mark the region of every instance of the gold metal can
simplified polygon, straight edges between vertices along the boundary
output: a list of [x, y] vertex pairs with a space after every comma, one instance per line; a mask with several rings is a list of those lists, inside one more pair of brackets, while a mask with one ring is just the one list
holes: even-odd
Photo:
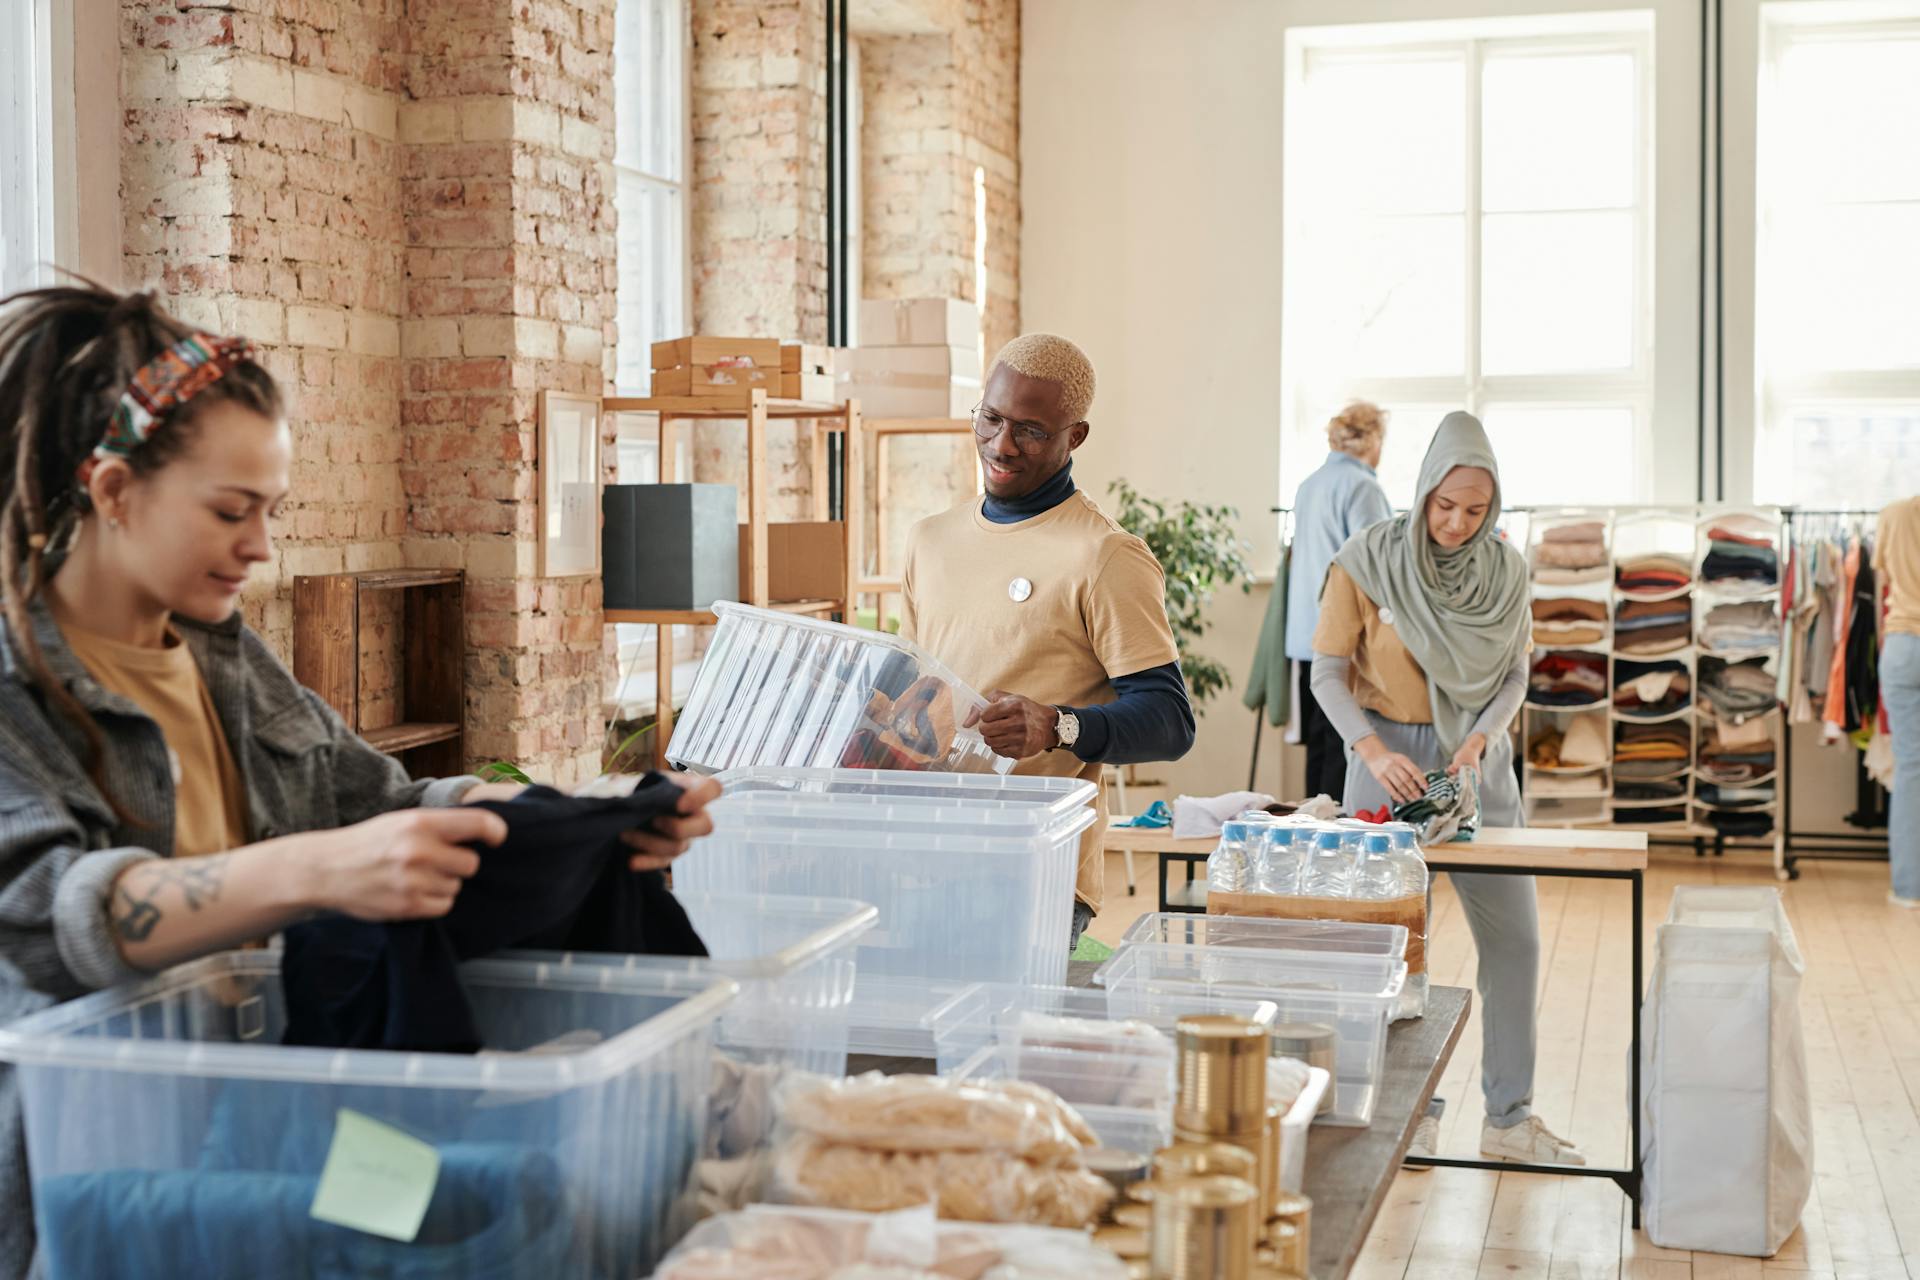
[[1251, 1182], [1257, 1181], [1257, 1165], [1245, 1150], [1237, 1145], [1215, 1142], [1181, 1142], [1160, 1150], [1153, 1158], [1153, 1178], [1165, 1182], [1212, 1175], [1235, 1177]]
[[[1324, 1069], [1331, 1075], [1335, 1069], [1337, 1044], [1336, 1030], [1333, 1026], [1319, 1023], [1289, 1023], [1272, 1026], [1270, 1039], [1272, 1055], [1299, 1059], [1309, 1066]], [[1324, 1115], [1330, 1111], [1335, 1101], [1335, 1090], [1330, 1082], [1321, 1099], [1315, 1115]]]
[[1224, 1015], [1201, 1015], [1180, 1019], [1176, 1026], [1178, 1086], [1173, 1119], [1177, 1130], [1217, 1137], [1251, 1135], [1257, 1140], [1266, 1116], [1266, 1065], [1271, 1041], [1267, 1029], [1251, 1020]]
[[1260, 1190], [1259, 1212], [1262, 1239], [1266, 1237], [1265, 1222], [1273, 1216], [1273, 1209], [1280, 1194], [1280, 1163], [1282, 1110], [1276, 1106], [1269, 1106], [1263, 1134], [1258, 1182]]
[[1154, 1201], [1149, 1257], [1153, 1280], [1249, 1280], [1255, 1262], [1252, 1237], [1257, 1194], [1255, 1186], [1244, 1179], [1213, 1175], [1166, 1184]]
[[1310, 1226], [1312, 1203], [1310, 1198], [1294, 1193], [1282, 1193], [1277, 1198], [1272, 1211], [1273, 1222], [1278, 1231], [1271, 1237], [1277, 1245], [1286, 1244], [1278, 1251], [1281, 1269], [1307, 1273], [1310, 1256]]

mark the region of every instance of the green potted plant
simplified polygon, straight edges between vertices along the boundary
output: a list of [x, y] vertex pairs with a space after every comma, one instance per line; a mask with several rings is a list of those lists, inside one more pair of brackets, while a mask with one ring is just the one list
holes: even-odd
[[1122, 527], [1144, 540], [1162, 567], [1166, 578], [1166, 606], [1191, 700], [1198, 715], [1209, 698], [1229, 686], [1231, 679], [1225, 666], [1192, 650], [1210, 626], [1204, 612], [1215, 591], [1238, 583], [1243, 593], [1251, 589], [1252, 571], [1246, 558], [1247, 544], [1234, 532], [1235, 508], [1180, 502], [1171, 507], [1141, 494], [1123, 479], [1109, 486], [1116, 502], [1115, 518]]

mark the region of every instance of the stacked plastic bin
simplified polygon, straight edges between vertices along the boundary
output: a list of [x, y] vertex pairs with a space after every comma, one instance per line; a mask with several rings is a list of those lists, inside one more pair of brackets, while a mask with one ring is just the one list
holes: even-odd
[[1327, 1122], [1363, 1126], [1370, 1122], [1383, 1071], [1386, 1036], [1407, 979], [1406, 930], [1402, 927], [1272, 919], [1189, 917], [1147, 917], [1094, 977], [1107, 990], [1111, 1015], [1124, 1018], [1149, 1012], [1180, 994], [1217, 999], [1264, 999], [1274, 1004], [1276, 1025], [1307, 1025], [1331, 1028], [1334, 1039], [1334, 1099]]
[[[488, 1052], [474, 1056], [282, 1047], [285, 1016], [276, 951], [219, 954], [142, 982], [81, 998], [0, 1028], [0, 1058], [16, 1063], [24, 1107], [39, 1241], [50, 1276], [252, 1276], [283, 1262], [331, 1275], [531, 1275], [587, 1279], [642, 1275], [691, 1224], [695, 1169], [703, 1147], [715, 1025], [737, 992], [732, 980], [690, 974], [557, 969], [515, 960], [472, 961], [461, 971]], [[437, 1166], [419, 1232], [406, 1241], [317, 1220], [309, 1212], [331, 1151], [363, 1118], [433, 1147]], [[393, 1138], [349, 1153], [358, 1163], [390, 1168]], [[361, 1186], [362, 1207], [405, 1188]]]
[[676, 866], [676, 888], [694, 893], [780, 894], [857, 899], [878, 907], [878, 924], [858, 941], [848, 1046], [851, 1052], [932, 1057], [934, 1044], [925, 1019], [936, 1006], [976, 981], [1060, 986], [1065, 980], [1079, 838], [1095, 819], [1093, 785], [1076, 779], [876, 771], [746, 768], [721, 774], [726, 794], [712, 807], [716, 832]]
[[722, 601], [713, 606], [719, 622], [675, 727], [667, 758], [685, 768], [709, 774], [744, 766], [831, 767], [966, 773], [1006, 773], [1014, 762], [995, 755], [966, 720], [987, 703], [938, 661], [891, 635]]

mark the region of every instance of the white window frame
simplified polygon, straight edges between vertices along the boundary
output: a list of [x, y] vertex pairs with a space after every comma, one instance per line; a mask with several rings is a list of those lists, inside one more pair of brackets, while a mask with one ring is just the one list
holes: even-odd
[[[1343, 384], [1342, 396], [1386, 403], [1456, 404], [1478, 415], [1488, 406], [1627, 408], [1633, 416], [1636, 500], [1654, 496], [1655, 319], [1653, 174], [1655, 169], [1653, 31], [1642, 13], [1632, 11], [1590, 15], [1596, 30], [1522, 34], [1506, 19], [1426, 24], [1418, 39], [1395, 40], [1400, 23], [1358, 28], [1293, 28], [1287, 39], [1287, 98], [1298, 102], [1311, 59], [1360, 55], [1368, 59], [1449, 52], [1462, 54], [1468, 72], [1465, 99], [1465, 254], [1466, 352], [1461, 376], [1358, 378]], [[1635, 58], [1636, 108], [1634, 339], [1631, 366], [1623, 371], [1544, 375], [1488, 375], [1481, 372], [1480, 254], [1483, 222], [1480, 160], [1481, 84], [1489, 52], [1626, 53]], [[1312, 445], [1323, 418], [1310, 378], [1300, 377], [1299, 337], [1312, 322], [1283, 287], [1281, 486], [1288, 496], [1322, 456]], [[1305, 154], [1303, 111], [1286, 110], [1286, 190], [1296, 190], [1305, 179], [1297, 158]], [[1312, 251], [1302, 235], [1299, 201], [1283, 201], [1283, 261], [1297, 261]], [[1580, 22], [1579, 17], [1540, 20], [1553, 26]]]
[[[1751, 162], [1752, 221], [1745, 228], [1752, 235], [1752, 303], [1750, 313], [1740, 316], [1740, 326], [1750, 341], [1738, 344], [1740, 354], [1751, 361], [1752, 431], [1750, 459], [1729, 458], [1728, 477], [1734, 487], [1751, 487], [1756, 499], [1784, 503], [1796, 496], [1777, 487], [1761, 488], [1762, 465], [1790, 473], [1791, 422], [1798, 412], [1853, 414], [1920, 405], [1920, 364], [1904, 368], [1828, 369], [1779, 375], [1768, 371], [1768, 308], [1773, 290], [1770, 216], [1774, 208], [1768, 186], [1781, 179], [1770, 173], [1767, 165], [1769, 90], [1784, 54], [1794, 45], [1815, 42], [1865, 42], [1893, 35], [1920, 40], [1920, 7], [1911, 3], [1792, 3], [1760, 4], [1757, 14], [1757, 71], [1753, 101], [1739, 103], [1751, 110], [1753, 150], [1735, 157]], [[1737, 419], [1743, 396], [1738, 382], [1729, 388], [1730, 422]], [[1787, 462], [1778, 458], [1781, 449], [1789, 450]], [[1730, 306], [1729, 328], [1736, 323]]]
[[[679, 324], [666, 326], [686, 333], [692, 330], [691, 207], [692, 137], [691, 124], [691, 71], [692, 57], [689, 0], [665, 0], [671, 8], [669, 19], [680, 47], [678, 85], [675, 104], [678, 108], [680, 139], [680, 175], [656, 174], [620, 163], [620, 149], [616, 143], [612, 167], [615, 201], [623, 177], [633, 179], [649, 190], [676, 193], [681, 253], [677, 307]], [[649, 385], [622, 386], [622, 392], [645, 395], [650, 389], [650, 361], [642, 361]], [[619, 8], [644, 3], [648, 0], [616, 0]], [[625, 344], [640, 340], [638, 336], [621, 334], [616, 341]], [[657, 334], [661, 340], [679, 336], [681, 332]]]
[[61, 223], [72, 216], [74, 202], [61, 194], [72, 185], [71, 21], [64, 5], [56, 6], [49, 0], [13, 0], [0, 8], [0, 102], [0, 294], [55, 282], [54, 266], [71, 258], [71, 237]]

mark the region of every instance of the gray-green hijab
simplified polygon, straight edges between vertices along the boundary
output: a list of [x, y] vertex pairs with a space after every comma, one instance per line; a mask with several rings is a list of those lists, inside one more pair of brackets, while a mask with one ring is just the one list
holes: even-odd
[[[1529, 633], [1528, 581], [1523, 555], [1494, 533], [1502, 508], [1497, 460], [1480, 421], [1465, 412], [1448, 413], [1436, 431], [1422, 465], [1413, 507], [1402, 516], [1372, 525], [1351, 537], [1334, 559], [1375, 605], [1390, 612], [1390, 623], [1426, 675], [1435, 730], [1449, 756], [1471, 734], [1475, 722], [1527, 645]], [[1427, 534], [1425, 510], [1429, 497], [1453, 468], [1484, 468], [1494, 477], [1494, 499], [1481, 529], [1464, 546], [1451, 550], [1440, 549]]]

